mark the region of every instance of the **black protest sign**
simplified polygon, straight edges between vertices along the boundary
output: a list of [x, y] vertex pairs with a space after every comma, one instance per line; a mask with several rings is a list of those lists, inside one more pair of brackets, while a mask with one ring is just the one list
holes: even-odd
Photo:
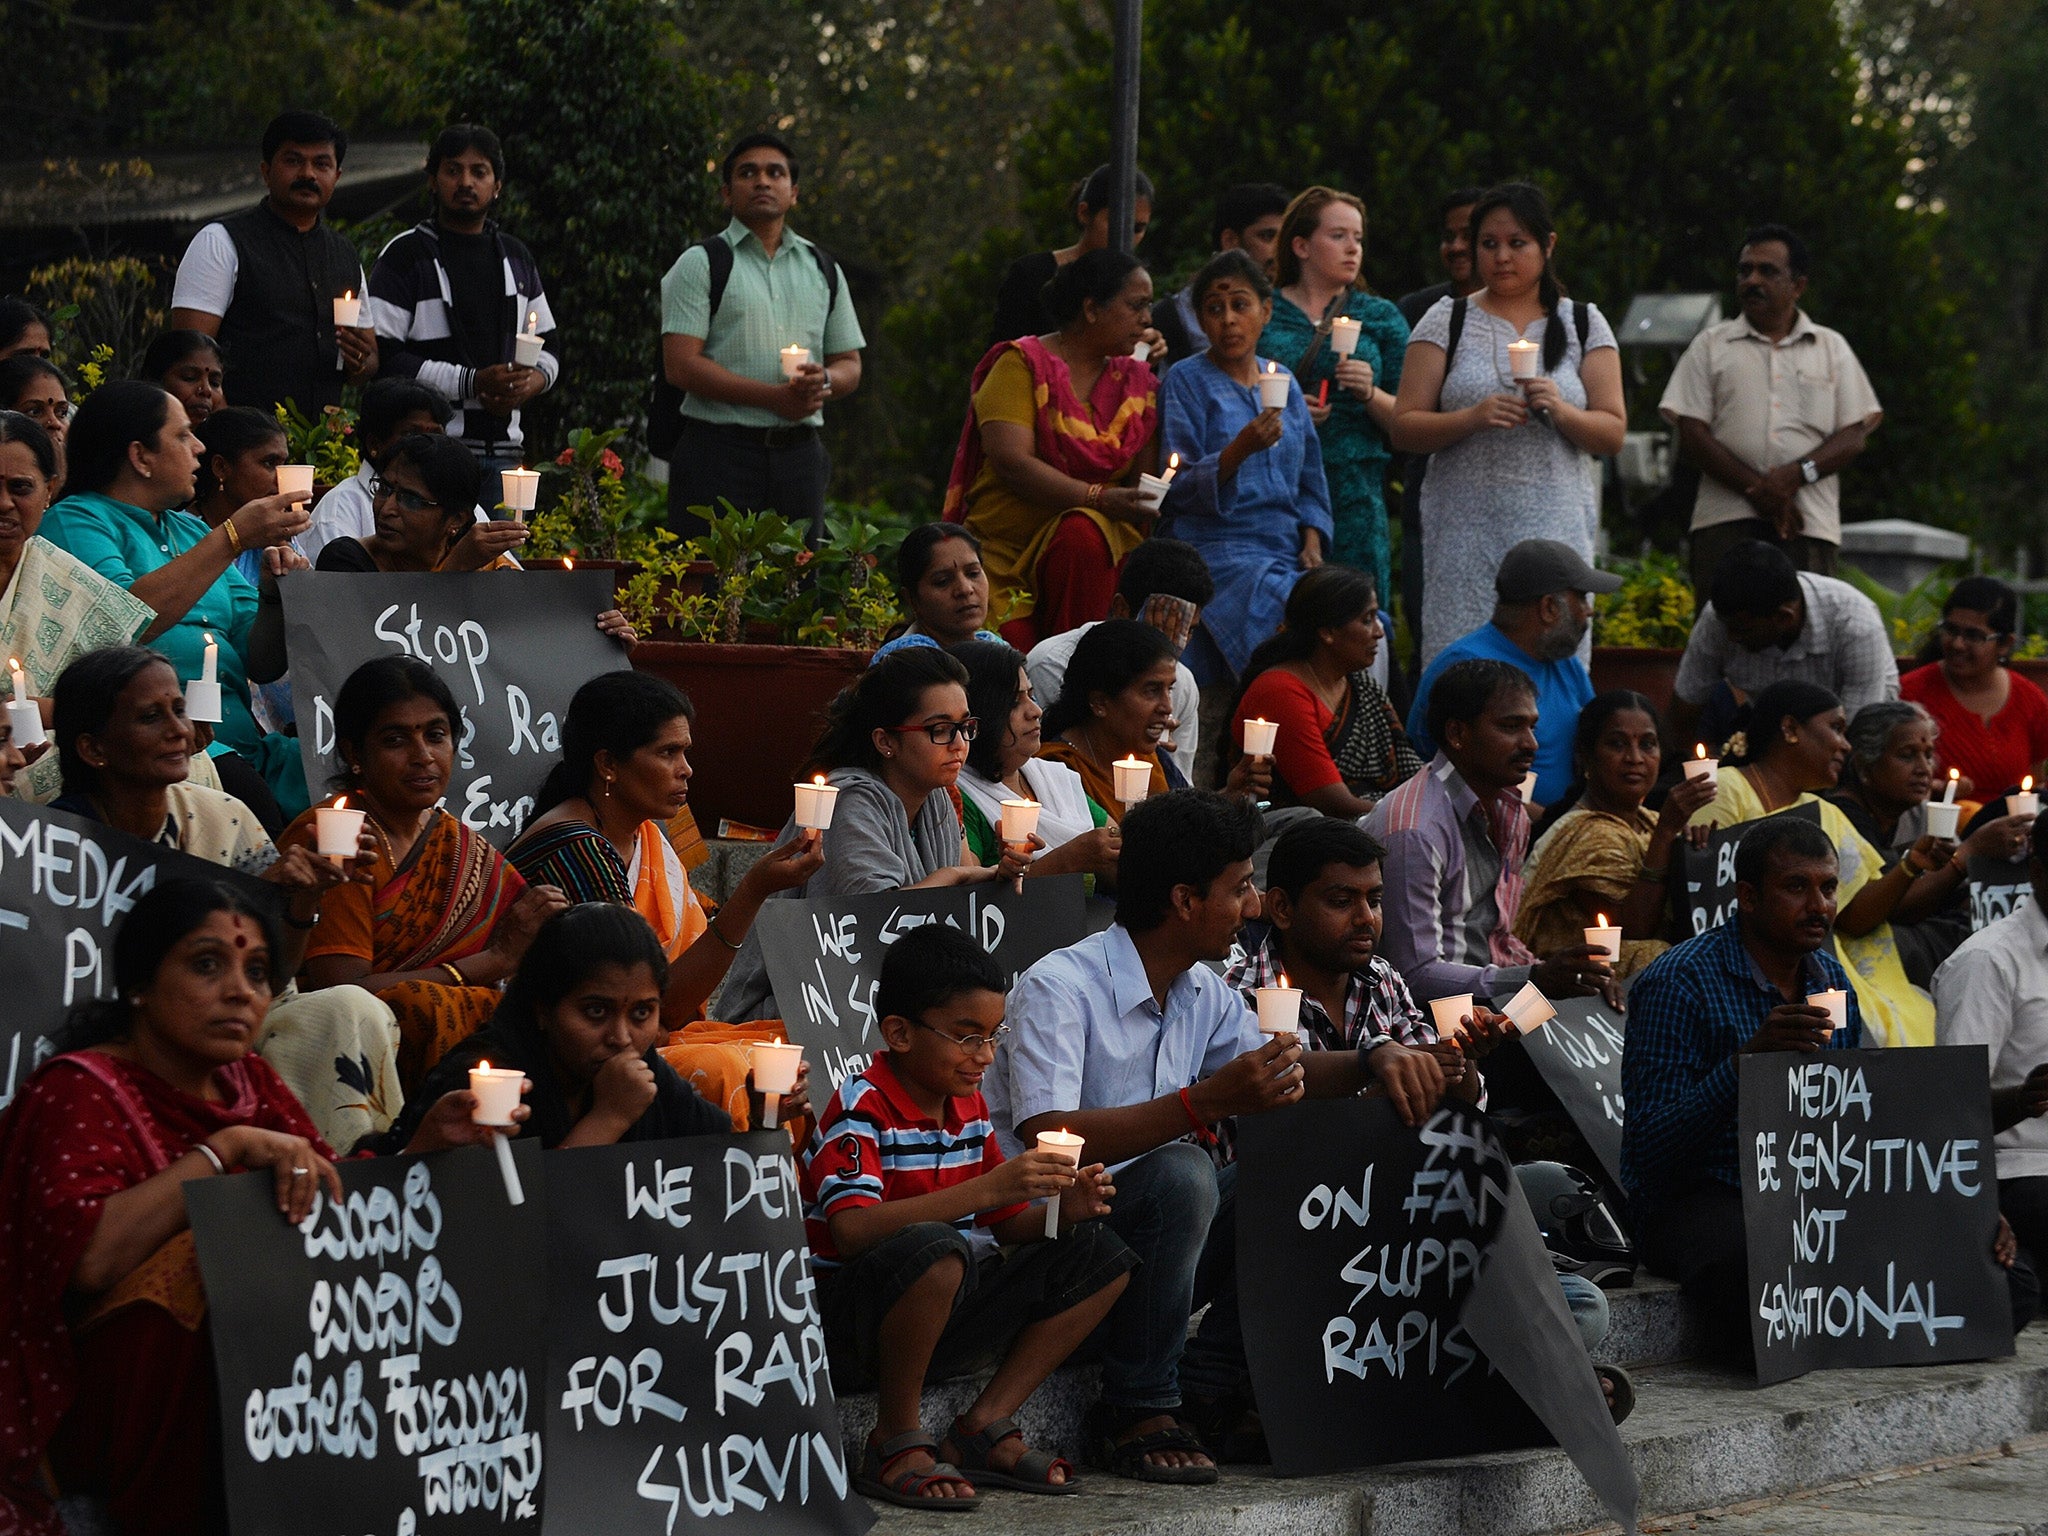
[[[1704, 849], [1694, 849], [1689, 842], [1682, 844], [1686, 911], [1685, 915], [1689, 936], [1697, 936], [1720, 925], [1734, 913], [1736, 897], [1735, 851], [1745, 835], [1759, 823], [1758, 819], [1713, 831]], [[1799, 818], [1821, 824], [1818, 805], [1810, 801], [1779, 812], [1775, 816]]]
[[909, 929], [933, 922], [947, 923], [976, 938], [1010, 978], [1052, 951], [1084, 937], [1083, 888], [1079, 875], [1025, 879], [1021, 894], [1011, 882], [991, 881], [964, 888], [900, 891], [806, 901], [777, 900], [764, 903], [755, 922], [774, 995], [791, 1040], [805, 1047], [811, 1061], [824, 1065], [834, 1089], [864, 1065], [880, 1043], [873, 1000], [887, 946]]
[[2021, 908], [2032, 899], [2032, 886], [2026, 863], [1972, 856], [1966, 867], [1971, 929], [1974, 933]]
[[1739, 1068], [1739, 1159], [1758, 1378], [1765, 1385], [1816, 1369], [1900, 1365], [1989, 1358], [2013, 1353], [2009, 1291], [1992, 1254], [1998, 1211], [1986, 1049], [1957, 1046], [1896, 1051], [1832, 1051], [1742, 1056]]
[[1475, 1110], [1446, 1106], [1419, 1132], [1405, 1127], [1384, 1097], [1315, 1101], [1237, 1120], [1238, 1277], [1247, 1356], [1274, 1465], [1287, 1476], [1549, 1443], [1543, 1426], [1467, 1335], [1460, 1315], [1509, 1203], [1523, 1200], [1499, 1136]]
[[348, 677], [364, 663], [382, 656], [407, 655], [431, 665], [448, 686], [461, 712], [454, 771], [443, 803], [465, 825], [503, 847], [521, 830], [540, 784], [560, 752], [559, 725], [577, 688], [595, 676], [627, 667], [626, 651], [595, 628], [595, 615], [614, 606], [611, 574], [603, 571], [485, 571], [456, 573], [298, 572], [281, 581], [293, 698], [307, 780], [318, 792], [340, 768], [334, 741], [333, 701]]
[[10, 1102], [24, 1079], [51, 1053], [50, 1037], [74, 1007], [112, 994], [111, 946], [116, 929], [134, 903], [159, 882], [176, 877], [229, 883], [269, 910], [277, 910], [277, 888], [225, 868], [128, 835], [102, 824], [0, 795], [0, 973], [7, 978], [10, 1008], [0, 1031], [0, 1109]]
[[787, 1136], [759, 1132], [746, 1138], [704, 1137], [551, 1153], [547, 1161], [549, 1328], [549, 1532], [660, 1536], [710, 1519], [734, 1531], [859, 1533], [875, 1518], [851, 1489], [800, 1216], [801, 1204]]
[[[219, 1389], [230, 1522], [236, 1536], [336, 1536], [539, 1532], [545, 1376], [545, 1290], [532, 1272], [547, 1234], [540, 1204], [510, 1205], [492, 1152], [473, 1148], [426, 1157], [343, 1162], [344, 1203], [321, 1203], [298, 1229], [280, 1218], [269, 1171], [187, 1184], [186, 1197], [207, 1292]], [[531, 1193], [542, 1184], [537, 1143], [514, 1142], [522, 1184]]]
[[1621, 1190], [1620, 1163], [1624, 1106], [1621, 1077], [1625, 1017], [1597, 998], [1555, 1000], [1556, 1016], [1519, 1037], [1520, 1045], [1548, 1088], [1553, 1092], [1595, 1156], [1610, 1187]]

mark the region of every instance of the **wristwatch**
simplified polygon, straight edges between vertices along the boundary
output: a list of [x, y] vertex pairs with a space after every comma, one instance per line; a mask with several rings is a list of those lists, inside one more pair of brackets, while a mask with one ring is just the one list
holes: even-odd
[[1804, 482], [1809, 485], [1816, 484], [1821, 476], [1816, 462], [1811, 457], [1800, 461], [1799, 466]]

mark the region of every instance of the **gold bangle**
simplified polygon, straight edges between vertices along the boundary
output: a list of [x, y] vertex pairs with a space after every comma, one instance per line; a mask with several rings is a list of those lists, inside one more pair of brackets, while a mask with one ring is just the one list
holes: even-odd
[[449, 976], [453, 985], [460, 987], [467, 987], [471, 984], [453, 962], [443, 962], [440, 966]]
[[231, 552], [237, 557], [243, 550], [243, 545], [230, 517], [221, 524], [223, 530], [231, 547]]

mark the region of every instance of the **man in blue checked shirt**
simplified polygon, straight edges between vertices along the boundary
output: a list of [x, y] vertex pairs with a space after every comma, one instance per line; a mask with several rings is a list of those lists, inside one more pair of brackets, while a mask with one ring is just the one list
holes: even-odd
[[[1738, 1058], [1743, 1054], [1859, 1049], [1864, 1035], [1855, 992], [1831, 949], [1839, 876], [1834, 843], [1816, 823], [1787, 817], [1759, 820], [1737, 846], [1737, 918], [1669, 950], [1640, 975], [1631, 992], [1622, 1072], [1627, 1109], [1621, 1169], [1640, 1250], [1649, 1269], [1679, 1281], [1699, 1307], [1715, 1351], [1747, 1360], [1749, 1352], [1747, 1257], [1737, 1158]], [[2015, 1242], [2002, 1221], [1996, 1252], [2012, 1278], [2015, 1322], [2023, 1326], [2038, 1302], [2038, 1286], [2027, 1266], [2014, 1267]], [[1831, 1030], [1828, 1012], [1808, 999], [1830, 988], [1846, 993], [1846, 1026]]]

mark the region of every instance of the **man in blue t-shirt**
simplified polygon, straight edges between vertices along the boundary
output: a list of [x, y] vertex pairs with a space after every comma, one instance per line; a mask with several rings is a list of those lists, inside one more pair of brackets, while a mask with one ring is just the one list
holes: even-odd
[[1538, 711], [1533, 807], [1552, 805], [1565, 794], [1574, 777], [1573, 742], [1578, 714], [1594, 694], [1590, 673], [1577, 654], [1591, 623], [1593, 594], [1613, 593], [1622, 586], [1622, 577], [1594, 569], [1572, 547], [1555, 540], [1528, 539], [1510, 548], [1496, 575], [1497, 604], [1490, 622], [1446, 646], [1431, 662], [1420, 679], [1405, 728], [1420, 755], [1427, 761], [1437, 750], [1426, 726], [1431, 688], [1444, 669], [1462, 660], [1485, 659], [1505, 661], [1527, 673], [1535, 688]]

